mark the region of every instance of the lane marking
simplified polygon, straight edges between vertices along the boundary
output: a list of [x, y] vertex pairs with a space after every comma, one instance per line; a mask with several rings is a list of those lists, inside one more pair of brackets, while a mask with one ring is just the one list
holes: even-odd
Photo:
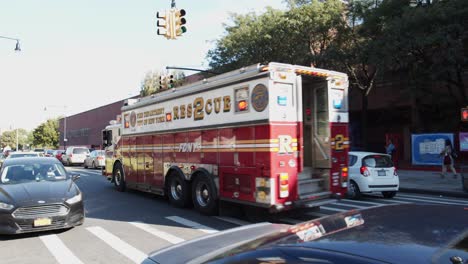
[[148, 224], [140, 222], [130, 222], [130, 224], [151, 234], [167, 241], [173, 244], [175, 244], [180, 243], [185, 241], [185, 239], [180, 238], [166, 232], [157, 229]]
[[135, 263], [141, 263], [147, 258], [146, 254], [130, 245], [111, 233], [101, 227], [95, 226], [97, 227], [91, 227], [85, 228], [90, 232], [99, 238], [111, 247], [121, 254], [125, 256], [131, 260]]
[[220, 231], [209, 227], [190, 220], [177, 216], [170, 216], [165, 218], [178, 223], [180, 223], [179, 224], [187, 226], [209, 234], [218, 232]]
[[396, 197], [392, 199], [401, 200], [405, 200], [416, 201], [426, 203], [446, 204], [455, 205], [463, 205], [459, 203], [444, 202], [440, 201], [427, 200], [414, 198], [409, 198], [401, 197], [403, 198], [397, 197]]
[[402, 201], [398, 201], [394, 199], [397, 197], [393, 197], [395, 198], [389, 199], [384, 200], [385, 203], [398, 204], [410, 204], [414, 202]]
[[[357, 208], [361, 209], [375, 207], [377, 206], [361, 206], [349, 204], [345, 204], [340, 202], [336, 202], [338, 203], [334, 203], [337, 205], [346, 207]], [[380, 204], [379, 206], [381, 206]]]
[[448, 202], [459, 203], [463, 205], [468, 205], [468, 203], [464, 201], [456, 199], [452, 199], [442, 198], [427, 196], [422, 196], [402, 194], [398, 194], [398, 197], [419, 198], [424, 199], [428, 199], [438, 201], [446, 201]]
[[329, 211], [344, 212], [349, 211], [349, 209], [344, 209], [334, 208], [326, 206], [320, 206], [321, 209], [329, 210]]
[[79, 259], [78, 259], [60, 239], [57, 235], [53, 234], [49, 235], [44, 235], [39, 237], [41, 240], [45, 245], [53, 256], [54, 256], [58, 263], [65, 264], [85, 264]]
[[242, 226], [251, 224], [253, 224], [247, 221], [242, 220], [230, 217], [215, 216], [213, 217], [223, 221], [231, 223], [237, 225]]
[[357, 200], [351, 200], [345, 199], [347, 200], [341, 200], [340, 203], [344, 202], [351, 203], [349, 204], [354, 203], [366, 204], [373, 205], [385, 205], [384, 203], [380, 203], [372, 202]]

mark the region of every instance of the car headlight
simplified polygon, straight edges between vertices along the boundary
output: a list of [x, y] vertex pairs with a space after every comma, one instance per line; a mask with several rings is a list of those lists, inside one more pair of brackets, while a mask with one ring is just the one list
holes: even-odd
[[67, 201], [66, 199], [66, 203], [71, 204], [73, 204], [78, 202], [82, 200], [82, 195], [80, 192], [79, 194], [73, 197], [68, 199]]
[[1, 202], [0, 203], [0, 210], [10, 210], [14, 208], [14, 206], [13, 205]]

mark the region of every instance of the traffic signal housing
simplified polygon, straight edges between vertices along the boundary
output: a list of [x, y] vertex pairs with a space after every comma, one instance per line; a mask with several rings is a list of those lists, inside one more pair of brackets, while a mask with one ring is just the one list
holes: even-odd
[[167, 39], [171, 38], [171, 25], [174, 24], [170, 21], [172, 21], [172, 15], [170, 14], [171, 13], [166, 11], [164, 12], [157, 12], [156, 16], [158, 20], [157, 23], [157, 28], [158, 26], [157, 33], [158, 35], [162, 35], [166, 37]]
[[173, 10], [173, 20], [172, 22], [174, 26], [174, 38], [176, 38], [178, 36], [183, 36], [181, 35], [187, 32], [187, 29], [185, 25], [186, 24], [186, 20], [184, 16], [186, 15], [186, 11], [183, 9], [177, 9]]
[[461, 121], [464, 122], [468, 122], [468, 107], [464, 107], [466, 108], [461, 108]]

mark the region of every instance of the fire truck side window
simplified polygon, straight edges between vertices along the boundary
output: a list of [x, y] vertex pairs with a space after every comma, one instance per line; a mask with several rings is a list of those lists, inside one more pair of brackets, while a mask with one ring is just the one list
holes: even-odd
[[106, 142], [107, 146], [111, 146], [112, 144], [112, 130], [108, 130], [107, 132], [106, 130], [106, 140], [107, 138]]

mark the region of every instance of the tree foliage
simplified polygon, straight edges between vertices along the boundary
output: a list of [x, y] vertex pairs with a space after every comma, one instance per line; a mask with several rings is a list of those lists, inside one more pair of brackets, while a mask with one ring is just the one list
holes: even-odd
[[58, 148], [59, 144], [59, 132], [58, 130], [59, 126], [58, 119], [50, 119], [45, 122], [41, 124], [36, 128], [34, 129], [33, 134], [33, 145], [36, 146], [55, 148]]
[[17, 148], [16, 147], [17, 137], [17, 132], [18, 134], [18, 145], [19, 149], [23, 149], [26, 145], [33, 143], [30, 140], [30, 135], [31, 133], [24, 129], [20, 128], [17, 130], [12, 130], [3, 132], [1, 136], [0, 142], [3, 148], [4, 147], [9, 146], [13, 149]]

